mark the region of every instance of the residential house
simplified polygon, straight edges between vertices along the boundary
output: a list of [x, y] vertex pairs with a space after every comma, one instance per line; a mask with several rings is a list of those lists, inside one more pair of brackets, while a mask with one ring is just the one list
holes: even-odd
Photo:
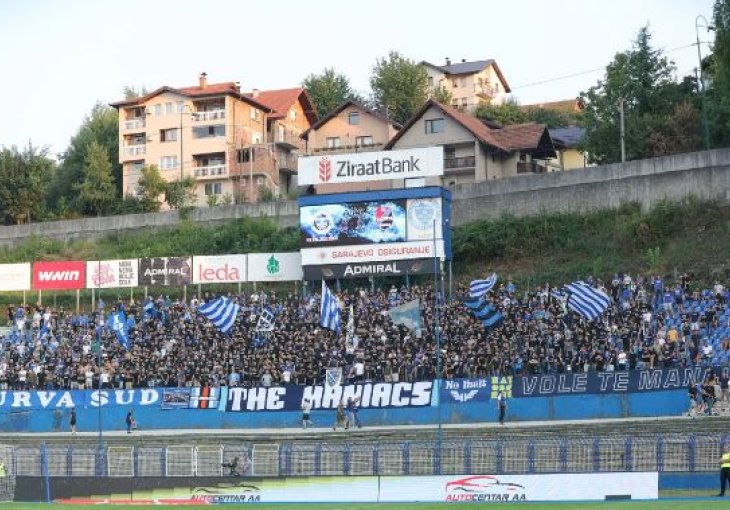
[[420, 64], [425, 67], [428, 77], [428, 87], [431, 94], [439, 87], [443, 88], [452, 95], [451, 106], [458, 109], [472, 111], [480, 104], [503, 104], [511, 90], [502, 72], [494, 59], [481, 60], [468, 62], [464, 59], [456, 63], [447, 58], [444, 65], [437, 65], [424, 61]]
[[443, 177], [412, 185], [436, 185], [451, 186], [504, 178], [529, 173], [541, 173], [547, 171], [546, 161], [556, 156], [552, 140], [545, 126], [533, 123], [512, 125], [503, 127], [486, 123], [468, 114], [442, 104], [432, 99], [425, 103], [421, 108], [386, 145], [385, 149], [401, 149], [434, 146], [443, 146], [445, 172]]
[[[397, 132], [400, 126], [392, 121], [382, 113], [367, 107], [354, 100], [348, 100], [341, 104], [328, 114], [310, 127], [302, 136], [305, 142], [305, 151], [307, 155], [347, 153], [381, 150]], [[390, 184], [386, 181], [372, 181], [372, 182], [352, 184], [328, 184], [316, 185], [316, 193], [335, 193], [389, 188]]]
[[595, 165], [588, 163], [588, 155], [580, 149], [580, 144], [585, 136], [585, 129], [577, 126], [567, 126], [567, 127], [548, 129], [557, 153], [557, 157], [551, 161], [553, 168], [562, 171], [577, 169]]
[[[284, 196], [296, 190], [297, 157], [304, 152], [305, 143], [301, 135], [309, 129], [317, 120], [316, 110], [310, 96], [303, 87], [289, 89], [253, 91], [248, 95], [252, 99], [269, 107], [272, 111], [266, 117], [267, 133], [265, 140], [254, 141], [254, 146], [243, 148], [240, 153], [240, 160], [250, 171], [249, 178], [242, 177], [243, 181], [252, 191], [254, 196], [258, 196], [257, 190], [263, 187], [275, 190], [275, 196]], [[250, 157], [252, 150], [254, 158]], [[254, 180], [246, 182], [250, 178]]]

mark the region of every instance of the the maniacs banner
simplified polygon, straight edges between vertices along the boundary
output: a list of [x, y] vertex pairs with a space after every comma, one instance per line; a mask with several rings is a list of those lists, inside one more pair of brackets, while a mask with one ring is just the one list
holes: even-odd
[[54, 290], [81, 289], [85, 287], [86, 280], [85, 276], [86, 262], [82, 261], [55, 261], [51, 262], [34, 262], [32, 269], [32, 288], [39, 290]]
[[136, 287], [138, 284], [138, 259], [124, 259], [122, 260], [87, 261], [86, 268], [87, 279], [86, 284], [86, 288], [107, 288]]
[[305, 280], [339, 279], [360, 278], [372, 276], [391, 276], [421, 274], [430, 273], [434, 271], [434, 259], [414, 259], [412, 260], [399, 260], [379, 262], [357, 263], [333, 265], [303, 266]]
[[193, 270], [192, 283], [196, 284], [217, 283], [232, 283], [245, 282], [247, 272], [246, 268], [247, 262], [247, 255], [222, 255], [218, 256], [193, 256]]
[[352, 183], [356, 182], [419, 178], [434, 176], [440, 176], [444, 174], [443, 150], [441, 146], [423, 148], [387, 151], [367, 152], [328, 155], [324, 156], [304, 156], [298, 158], [298, 179], [299, 185], [313, 185], [329, 183]]
[[0, 291], [16, 291], [31, 290], [31, 264], [27, 263], [18, 263], [14, 264], [0, 264]]
[[[435, 242], [431, 241], [418, 241], [360, 246], [338, 246], [301, 249], [302, 262], [304, 266], [310, 265], [333, 264], [366, 263], [382, 261], [417, 259], [438, 257], [443, 259], [444, 253], [444, 242], [440, 240]], [[436, 248], [434, 253], [434, 244]]]
[[160, 257], [158, 258], [144, 258], [139, 260], [139, 281], [140, 285], [186, 285], [192, 282], [191, 257]]
[[[713, 368], [701, 367], [691, 368], [668, 368], [653, 370], [640, 370], [609, 372], [569, 373], [514, 377], [513, 397], [540, 397], [564, 395], [634, 393], [682, 389], [703, 381], [706, 371]], [[721, 371], [721, 367], [714, 370]]]
[[281, 281], [298, 281], [302, 279], [302, 269], [301, 254], [298, 252], [286, 252], [284, 253], [252, 253], [248, 255], [248, 281], [254, 282]]

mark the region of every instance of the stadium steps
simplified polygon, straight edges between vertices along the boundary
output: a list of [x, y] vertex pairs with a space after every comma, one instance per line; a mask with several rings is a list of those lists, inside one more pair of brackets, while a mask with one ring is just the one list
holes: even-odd
[[[180, 430], [138, 431], [130, 435], [117, 431], [105, 433], [103, 439], [105, 446], [222, 445], [261, 444], [340, 444], [344, 443], [359, 444], [430, 441], [438, 438], [437, 426], [399, 426], [395, 427], [376, 427], [334, 432], [330, 429], [211, 430]], [[545, 439], [567, 437], [571, 438], [654, 437], [660, 435], [685, 434], [727, 434], [730, 430], [730, 417], [720, 417], [704, 418], [673, 417], [669, 418], [597, 420], [558, 422], [509, 423], [505, 425], [479, 423], [442, 427], [443, 440], [474, 440], [495, 439], [514, 440], [534, 438]], [[28, 446], [37, 447], [40, 442], [50, 447], [95, 448], [98, 444], [98, 434], [92, 432], [80, 433], [73, 436], [67, 432], [43, 434], [5, 434], [3, 444], [21, 447]]]

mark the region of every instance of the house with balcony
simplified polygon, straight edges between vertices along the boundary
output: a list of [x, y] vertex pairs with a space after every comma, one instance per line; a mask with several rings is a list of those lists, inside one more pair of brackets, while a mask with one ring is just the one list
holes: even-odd
[[[354, 100], [349, 100], [344, 102], [314, 124], [302, 135], [305, 145], [305, 151], [306, 155], [350, 153], [381, 150], [397, 132], [400, 126], [388, 118], [385, 114], [367, 107]], [[316, 193], [335, 193], [390, 188], [388, 181], [371, 181], [363, 183], [343, 184], [322, 184], [315, 187]]]
[[438, 65], [425, 61], [420, 63], [426, 70], [428, 77], [428, 89], [430, 94], [440, 87], [448, 91], [451, 95], [452, 107], [464, 111], [472, 111], [480, 104], [484, 103], [497, 105], [505, 102], [511, 89], [501, 70], [494, 59], [467, 61], [463, 59], [459, 62], [452, 63], [451, 59], [447, 58], [444, 65]]
[[123, 168], [123, 191], [126, 195], [137, 196], [140, 171], [145, 165], [157, 165], [164, 179], [170, 183], [191, 176], [196, 180], [195, 196], [197, 205], [204, 205], [211, 194], [223, 200], [228, 195], [232, 201], [240, 202], [255, 200], [243, 182], [245, 166], [240, 160], [238, 149], [267, 140], [267, 116], [273, 112], [272, 108], [242, 92], [236, 82], [208, 83], [206, 73], [202, 73], [196, 86], [178, 88], [165, 86], [141, 97], [112, 103], [119, 112], [119, 124], [120, 162]]
[[419, 110], [385, 146], [385, 150], [391, 150], [435, 146], [442, 146], [444, 151], [444, 177], [430, 178], [426, 182], [414, 184], [452, 186], [512, 177], [523, 174], [548, 172], [548, 161], [556, 156], [554, 145], [545, 125], [532, 123], [503, 126], [484, 122], [477, 118], [431, 99]]

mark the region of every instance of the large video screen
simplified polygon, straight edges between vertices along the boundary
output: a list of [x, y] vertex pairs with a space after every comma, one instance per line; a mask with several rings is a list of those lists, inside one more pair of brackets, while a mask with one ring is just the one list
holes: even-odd
[[402, 242], [407, 240], [407, 200], [374, 201], [306, 206], [300, 208], [300, 228], [302, 247], [331, 246]]

